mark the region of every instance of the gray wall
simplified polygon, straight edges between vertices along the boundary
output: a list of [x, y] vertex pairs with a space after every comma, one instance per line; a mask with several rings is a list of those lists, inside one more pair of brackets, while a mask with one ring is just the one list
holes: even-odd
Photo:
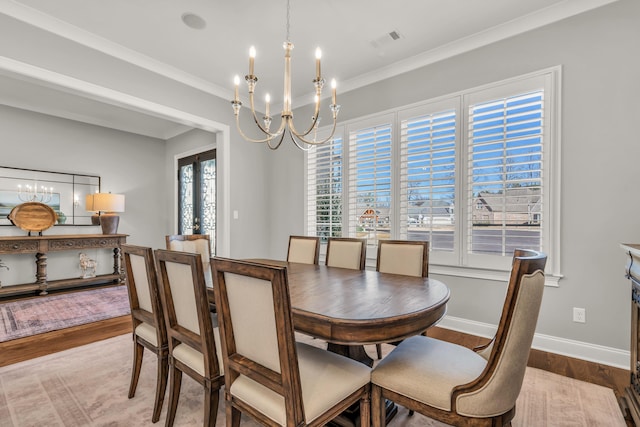
[[[640, 37], [640, 3], [632, 0], [621, 0], [610, 5], [425, 67], [339, 96], [343, 121], [557, 65], [563, 66], [562, 97], [562, 187], [561, 250], [563, 278], [557, 288], [546, 287], [537, 333], [621, 349], [629, 349], [629, 285], [623, 277], [626, 259], [619, 246], [619, 242], [640, 242], [639, 199], [637, 195], [637, 172], [640, 147], [636, 137], [640, 106], [635, 98], [640, 92], [640, 58], [637, 54]], [[282, 190], [273, 192], [272, 255], [283, 255], [281, 233], [303, 233], [302, 200], [303, 194], [302, 153], [288, 151], [288, 155], [272, 159], [271, 187]], [[493, 324], [497, 323], [505, 289], [504, 283], [448, 276], [439, 276], [452, 288], [448, 315]], [[586, 307], [587, 324], [572, 323], [572, 307]], [[309, 106], [295, 112], [298, 117], [310, 117]]]
[[[149, 167], [149, 165], [162, 165], [165, 153], [164, 141], [156, 139], [12, 108], [0, 105], [0, 165], [5, 166], [73, 173], [97, 175], [101, 176], [101, 191], [126, 194], [125, 212], [120, 214], [119, 232], [129, 234], [129, 243], [158, 247], [164, 244], [164, 232], [167, 221], [166, 211], [157, 207], [165, 204], [169, 195], [164, 187], [165, 171], [162, 167]], [[35, 274], [34, 257], [2, 255], [2, 259], [10, 266], [11, 270], [0, 270], [0, 279], [4, 285], [33, 282]], [[77, 269], [78, 253], [72, 253], [50, 254], [48, 266], [49, 278], [53, 279], [73, 276], [67, 269]], [[79, 234], [102, 233], [100, 226], [55, 226], [43, 234]], [[113, 265], [108, 252], [93, 250], [90, 255], [99, 259], [99, 272], [109, 272]], [[0, 235], [26, 235], [24, 231], [12, 226], [2, 226], [0, 230]], [[68, 258], [68, 261], [54, 261], [55, 257]]]

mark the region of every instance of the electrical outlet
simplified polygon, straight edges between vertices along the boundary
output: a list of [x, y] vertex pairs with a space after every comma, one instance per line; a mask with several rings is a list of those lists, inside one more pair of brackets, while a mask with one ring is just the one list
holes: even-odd
[[586, 312], [585, 308], [578, 308], [574, 307], [573, 310], [573, 321], [575, 322], [582, 323], [586, 323]]

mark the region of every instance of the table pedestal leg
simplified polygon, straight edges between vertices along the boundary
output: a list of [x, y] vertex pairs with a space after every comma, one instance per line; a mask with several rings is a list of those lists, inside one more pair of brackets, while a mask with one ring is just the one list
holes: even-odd
[[39, 295], [48, 295], [47, 288], [47, 274], [46, 270], [47, 264], [47, 253], [36, 253], [36, 264], [37, 268], [36, 275], [36, 282], [39, 286], [40, 291]]
[[[369, 357], [362, 345], [343, 345], [328, 343], [327, 350], [339, 354], [360, 362], [370, 367], [373, 367], [373, 359]], [[329, 425], [344, 427], [360, 427], [360, 418], [359, 403], [356, 403], [336, 418], [329, 423]], [[387, 400], [385, 403], [386, 421], [387, 425], [397, 413], [398, 409], [394, 402]]]

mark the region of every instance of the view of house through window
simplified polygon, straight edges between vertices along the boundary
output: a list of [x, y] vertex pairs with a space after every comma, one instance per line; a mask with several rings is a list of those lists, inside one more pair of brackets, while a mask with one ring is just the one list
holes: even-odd
[[[549, 252], [558, 249], [550, 247], [552, 223], [557, 220], [551, 213], [549, 196], [554, 187], [549, 179], [553, 139], [551, 123], [554, 119], [551, 99], [557, 71], [552, 69], [387, 112], [360, 120], [351, 120], [337, 130], [333, 141], [309, 151], [306, 158], [307, 188], [307, 233], [325, 238], [332, 236], [365, 237], [372, 247], [381, 239], [429, 240], [432, 253], [430, 258], [436, 263], [487, 268], [507, 267], [515, 248], [527, 248]], [[490, 259], [504, 259], [495, 265]]]
[[178, 198], [178, 234], [208, 234], [211, 242], [211, 254], [215, 256], [216, 236], [216, 154], [215, 149], [205, 152], [179, 159], [178, 166], [179, 193]]

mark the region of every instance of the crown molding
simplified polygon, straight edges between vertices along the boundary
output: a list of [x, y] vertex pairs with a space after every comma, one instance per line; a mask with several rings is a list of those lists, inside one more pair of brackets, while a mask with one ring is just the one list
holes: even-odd
[[172, 66], [152, 58], [87, 31], [25, 5], [19, 3], [14, 0], [0, 0], [0, 13], [79, 44], [160, 75], [218, 97], [226, 99], [233, 96], [232, 89], [224, 88]]
[[[619, 0], [566, 0], [548, 7], [499, 25], [471, 35], [436, 48], [361, 75], [340, 83], [340, 91], [344, 93], [438, 62], [479, 48], [499, 41], [570, 17], [617, 1]], [[309, 93], [292, 100], [297, 108], [311, 103], [310, 99], [313, 99], [313, 94]]]

